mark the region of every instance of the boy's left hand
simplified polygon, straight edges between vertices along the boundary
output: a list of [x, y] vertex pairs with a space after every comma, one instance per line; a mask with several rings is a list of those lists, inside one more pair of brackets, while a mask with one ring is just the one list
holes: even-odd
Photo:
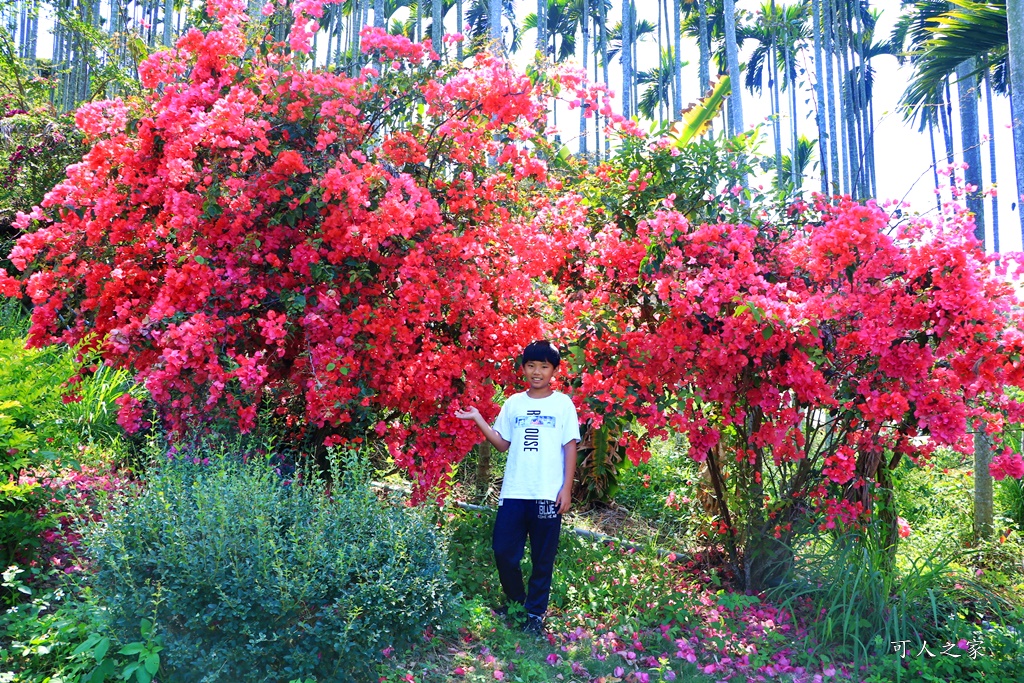
[[557, 495], [555, 501], [557, 508], [557, 512], [560, 514], [565, 514], [571, 508], [571, 488], [563, 487]]

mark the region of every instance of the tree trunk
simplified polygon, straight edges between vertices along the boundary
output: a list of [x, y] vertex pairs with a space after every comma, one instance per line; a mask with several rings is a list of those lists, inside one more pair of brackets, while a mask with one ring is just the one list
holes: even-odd
[[385, 16], [385, 0], [374, 0], [374, 26], [383, 29], [387, 30], [387, 19]]
[[163, 16], [163, 45], [169, 47], [172, 45], [172, 32], [173, 22], [174, 0], [165, 0]]
[[799, 136], [797, 124], [797, 109], [796, 86], [795, 78], [791, 77], [795, 71], [792, 52], [795, 48], [787, 36], [785, 46], [785, 67], [789, 77], [788, 84], [792, 147], [791, 172], [794, 192], [799, 192], [802, 184], [801, 171], [798, 164]]
[[723, 0], [723, 7], [725, 31], [725, 43], [728, 71], [732, 87], [729, 99], [729, 117], [730, 135], [736, 135], [742, 133], [744, 129], [741, 95], [741, 79], [736, 31], [736, 9], [734, 0]]
[[775, 148], [776, 182], [781, 191], [784, 186], [782, 156], [781, 129], [781, 114], [778, 54], [778, 30], [779, 26], [775, 0], [771, 0], [769, 7], [770, 13], [766, 20], [769, 32], [769, 43], [765, 70], [769, 77], [769, 89], [773, 139]]
[[1006, 0], [1006, 9], [1008, 26], [1009, 70], [1012, 127], [1015, 159], [1017, 212], [1021, 223], [1022, 236], [1024, 236], [1024, 0]]
[[[462, 34], [464, 30], [463, 24], [464, 20], [463, 15], [463, 0], [456, 0], [456, 25], [457, 23], [456, 33]], [[461, 41], [456, 44], [456, 54], [457, 60], [461, 63], [464, 57], [463, 48], [463, 42]]]
[[832, 0], [824, 0], [823, 10], [823, 33], [825, 57], [824, 62], [826, 77], [826, 88], [825, 95], [827, 103], [829, 150], [831, 193], [841, 193], [840, 158], [839, 147], [840, 141], [836, 119], [834, 75], [834, 43], [833, 38], [834, 16]]
[[547, 0], [537, 0], [536, 23], [536, 50], [544, 56], [547, 52], [547, 38], [546, 34], [547, 26]]
[[979, 130], [977, 92], [977, 75], [971, 75], [974, 70], [974, 60], [970, 59], [959, 64], [956, 69], [958, 98], [959, 103], [961, 140], [963, 159], [967, 166], [964, 173], [965, 184], [975, 188], [965, 193], [967, 208], [974, 214], [975, 226], [974, 234], [981, 244], [985, 244], [984, 201], [981, 191], [983, 181]]
[[[603, 83], [608, 87], [609, 79], [608, 48], [607, 33], [607, 17], [606, 6], [603, 0], [599, 2], [599, 33], [601, 54]], [[604, 148], [605, 158], [607, 159], [610, 153], [610, 142], [607, 135], [604, 135]], [[607, 125], [608, 118], [605, 116], [605, 125]], [[596, 128], [600, 129], [600, 125], [596, 125]], [[597, 151], [600, 152], [600, 144]]]
[[699, 56], [699, 80], [700, 96], [702, 97], [706, 95], [710, 89], [710, 38], [709, 24], [707, 10], [707, 0], [698, 0], [698, 22], [699, 36], [698, 40]]
[[622, 115], [627, 119], [632, 116], [632, 93], [633, 71], [632, 59], [633, 53], [631, 40], [633, 26], [631, 8], [632, 0], [624, 0], [622, 4], [622, 22], [620, 59], [622, 70]]
[[[587, 74], [589, 55], [589, 21], [590, 9], [589, 0], [583, 0], [583, 13], [581, 18], [582, 42], [582, 67], [584, 75]], [[587, 117], [587, 106], [581, 106], [580, 111], [579, 140], [579, 154], [585, 157], [587, 155], [588, 147]]]
[[[986, 108], [988, 129], [988, 140], [990, 171], [990, 182], [992, 187], [997, 187], [996, 153], [994, 143], [995, 134], [990, 69], [986, 68], [984, 76]], [[990, 200], [993, 241], [993, 251], [998, 254], [1000, 250], [999, 219], [997, 199], [994, 195]]]
[[827, 129], [823, 77], [824, 79], [822, 41], [821, 0], [812, 0], [812, 27], [815, 68], [815, 82], [813, 87], [815, 99], [815, 118], [818, 131], [818, 140], [819, 162], [821, 181], [820, 186], [822, 194], [829, 194], [829, 178], [828, 174], [829, 166], [828, 145], [829, 135]]
[[674, 95], [672, 120], [681, 120], [682, 103], [681, 58], [681, 7], [680, 0], [673, 0], [672, 30], [673, 40], [673, 57], [672, 61], [673, 69]]
[[504, 47], [502, 41], [501, 21], [502, 15], [502, 0], [488, 0], [488, 19], [490, 35], [490, 39], [493, 43], [493, 50], [499, 54], [504, 54]]
[[976, 424], [976, 431], [974, 435], [974, 532], [976, 538], [987, 538], [991, 533], [994, 521], [993, 490], [992, 478], [989, 467], [991, 462], [991, 446], [985, 431], [985, 423], [979, 420]]
[[432, 6], [431, 19], [432, 23], [431, 30], [432, 47], [441, 57], [443, 50], [443, 44], [442, 39], [444, 34], [443, 17], [443, 7], [442, 0], [432, 0]]
[[477, 445], [477, 463], [476, 484], [477, 492], [482, 502], [488, 490], [490, 482], [491, 472], [491, 445], [486, 440]]
[[941, 215], [942, 211], [941, 190], [937, 166], [937, 160], [934, 136], [934, 124], [933, 117], [929, 117], [927, 121], [932, 163], [933, 180], [934, 184], [937, 213], [937, 215]]

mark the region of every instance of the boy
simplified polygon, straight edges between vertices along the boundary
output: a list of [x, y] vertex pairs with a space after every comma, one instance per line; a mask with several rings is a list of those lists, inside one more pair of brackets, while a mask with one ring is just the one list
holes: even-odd
[[[457, 418], [474, 421], [487, 440], [501, 452], [509, 451], [493, 534], [492, 546], [502, 588], [509, 602], [521, 604], [528, 613], [524, 631], [535, 634], [543, 633], [543, 617], [547, 607], [561, 524], [561, 517], [570, 507], [580, 433], [577, 413], [571, 399], [549, 386], [560, 361], [558, 350], [549, 341], [535, 341], [524, 348], [521, 363], [529, 390], [512, 395], [503, 405], [492, 429], [475, 407], [454, 412]], [[533, 568], [526, 593], [520, 566], [528, 535], [530, 539]]]

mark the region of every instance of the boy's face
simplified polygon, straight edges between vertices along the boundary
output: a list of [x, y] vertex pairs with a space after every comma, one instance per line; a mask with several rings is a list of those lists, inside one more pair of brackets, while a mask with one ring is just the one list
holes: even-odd
[[555, 366], [548, 362], [544, 361], [528, 361], [523, 367], [525, 378], [532, 389], [544, 389], [548, 387], [555, 372]]

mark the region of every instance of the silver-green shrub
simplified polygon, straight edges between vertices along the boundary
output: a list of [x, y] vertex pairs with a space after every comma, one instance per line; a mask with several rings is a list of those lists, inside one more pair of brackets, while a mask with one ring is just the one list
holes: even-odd
[[320, 682], [376, 680], [374, 672], [385, 648], [400, 647], [416, 639], [442, 616], [450, 595], [444, 542], [432, 525], [417, 512], [380, 503], [364, 483], [341, 484], [329, 496], [323, 486], [288, 483], [264, 463], [243, 465], [220, 459], [210, 465], [172, 462], [151, 478], [143, 494], [112, 513], [86, 537], [87, 554], [94, 568], [88, 579], [95, 600], [105, 609], [111, 632], [125, 643], [137, 638], [141, 618], [152, 619], [163, 641], [159, 680], [192, 683], [278, 681], [312, 678]]

